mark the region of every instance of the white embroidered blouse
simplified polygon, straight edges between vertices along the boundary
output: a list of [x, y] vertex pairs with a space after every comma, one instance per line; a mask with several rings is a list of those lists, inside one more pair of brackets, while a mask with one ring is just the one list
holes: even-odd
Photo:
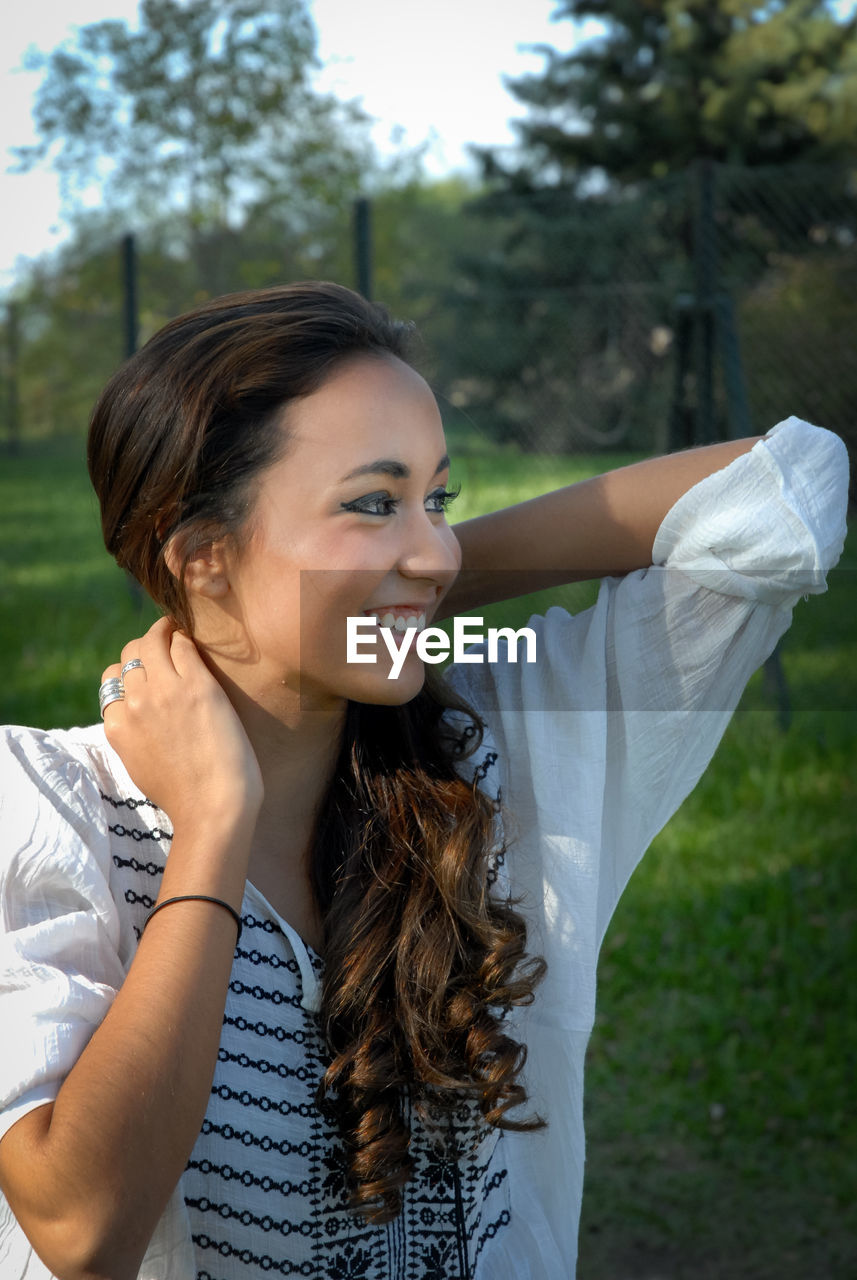
[[[549, 1121], [539, 1134], [492, 1133], [468, 1147], [468, 1109], [457, 1118], [463, 1153], [458, 1163], [443, 1160], [413, 1116], [415, 1167], [400, 1218], [385, 1227], [368, 1227], [345, 1210], [343, 1172], [334, 1135], [312, 1101], [326, 1061], [317, 1018], [322, 960], [248, 883], [210, 1102], [198, 1141], [142, 1264], [139, 1280], [256, 1280], [271, 1275], [347, 1280], [565, 1280], [574, 1274], [584, 1158], [582, 1099], [584, 1055], [594, 1018], [596, 960], [608, 922], [629, 876], [648, 845], [695, 785], [711, 758], [749, 677], [772, 651], [801, 597], [820, 592], [844, 545], [848, 474], [847, 454], [839, 437], [791, 417], [727, 467], [694, 486], [669, 511], [656, 535], [652, 567], [602, 582], [595, 606], [575, 616], [556, 606], [529, 621], [537, 633], [537, 662], [461, 663], [447, 673], [489, 726], [480, 750], [462, 765], [513, 816], [496, 874], [524, 904], [531, 951], [545, 955], [549, 970], [532, 1007], [512, 1014], [513, 1034], [526, 1042], [529, 1106]], [[51, 1101], [107, 1010], [131, 963], [145, 917], [155, 900], [170, 840], [169, 821], [136, 789], [98, 726], [62, 732], [7, 727], [0, 756], [0, 1136], [30, 1109]], [[0, 1196], [0, 1274], [4, 1280], [45, 1280], [49, 1277]]]

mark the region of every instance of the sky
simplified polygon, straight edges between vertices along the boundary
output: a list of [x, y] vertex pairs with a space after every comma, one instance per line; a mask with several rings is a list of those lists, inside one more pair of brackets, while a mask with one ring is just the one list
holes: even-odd
[[[429, 142], [425, 166], [434, 175], [468, 168], [466, 143], [509, 144], [515, 139], [507, 121], [524, 110], [503, 86], [502, 77], [540, 69], [544, 60], [521, 47], [542, 42], [567, 50], [575, 36], [571, 22], [551, 23], [555, 0], [429, 0], [308, 0], [319, 37], [318, 52], [325, 65], [317, 85], [346, 99], [361, 98], [366, 111], [377, 120], [373, 135], [380, 150]], [[56, 178], [46, 169], [26, 175], [9, 173], [9, 147], [34, 142], [30, 108], [41, 76], [20, 70], [21, 57], [30, 44], [51, 51], [78, 27], [111, 17], [134, 23], [138, 0], [5, 0], [0, 15], [0, 288], [13, 282], [16, 262], [57, 246], [64, 237]]]

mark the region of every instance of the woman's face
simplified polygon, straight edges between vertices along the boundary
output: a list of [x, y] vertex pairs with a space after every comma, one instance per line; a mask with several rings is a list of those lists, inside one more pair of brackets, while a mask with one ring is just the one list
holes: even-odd
[[444, 435], [436, 402], [423, 378], [393, 356], [360, 356], [340, 366], [317, 392], [289, 404], [283, 418], [289, 441], [284, 456], [261, 474], [249, 524], [240, 548], [226, 552], [224, 579], [227, 587], [194, 613], [196, 639], [216, 658], [219, 666], [263, 707], [275, 715], [298, 695], [317, 704], [345, 698], [376, 703], [404, 703], [421, 689], [425, 669], [412, 644], [397, 679], [388, 679], [393, 662], [379, 633], [376, 646], [361, 650], [378, 656], [374, 664], [348, 663], [346, 618], [373, 612], [381, 621], [391, 613], [416, 626], [422, 613], [427, 626], [461, 566], [460, 546], [444, 515], [444, 490], [450, 474]]

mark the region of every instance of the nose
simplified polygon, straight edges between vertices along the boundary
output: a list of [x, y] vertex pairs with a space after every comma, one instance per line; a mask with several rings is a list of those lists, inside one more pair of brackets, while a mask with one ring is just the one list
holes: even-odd
[[445, 519], [433, 520], [425, 510], [416, 511], [403, 530], [403, 543], [396, 567], [401, 576], [410, 580], [433, 581], [443, 592], [449, 588], [457, 575], [461, 565], [461, 549], [455, 534]]

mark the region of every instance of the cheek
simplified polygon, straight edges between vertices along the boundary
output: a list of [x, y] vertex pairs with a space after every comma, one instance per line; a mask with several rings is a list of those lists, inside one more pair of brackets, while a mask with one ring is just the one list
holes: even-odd
[[[359, 664], [348, 664], [348, 617], [361, 617], [363, 610], [376, 592], [385, 574], [356, 568], [352, 569], [305, 570], [300, 573], [299, 600], [296, 608], [299, 637], [299, 661], [301, 669], [339, 678], [359, 668]], [[294, 629], [295, 617], [288, 624]]]

